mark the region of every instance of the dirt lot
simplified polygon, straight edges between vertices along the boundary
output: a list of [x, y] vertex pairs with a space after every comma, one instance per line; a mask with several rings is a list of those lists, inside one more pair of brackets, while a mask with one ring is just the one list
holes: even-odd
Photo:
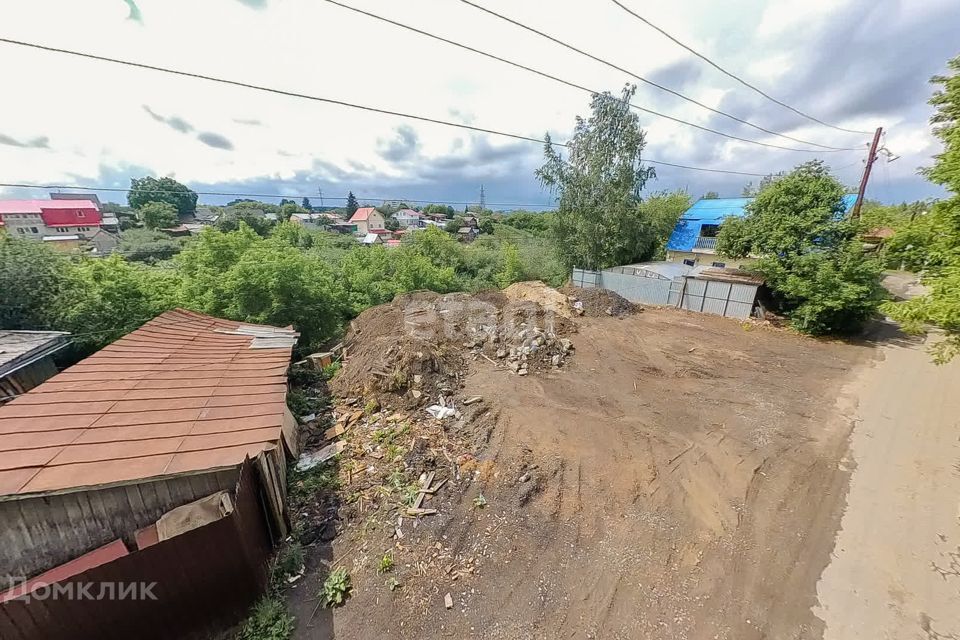
[[[429, 354], [437, 366], [424, 371], [423, 401], [445, 394], [463, 414], [437, 423], [412, 401], [411, 381], [396, 384], [396, 408], [380, 394], [380, 412], [350, 426], [351, 445], [341, 458], [341, 507], [333, 546], [318, 542], [308, 547], [307, 574], [289, 591], [299, 638], [814, 638], [822, 636], [823, 624], [813, 613], [817, 581], [829, 559], [843, 507], [849, 471], [842, 465], [852, 424], [841, 391], [854, 369], [874, 356], [873, 347], [816, 341], [767, 327], [681, 311], [649, 309], [632, 315], [572, 318], [546, 344], [568, 337], [575, 349], [557, 366], [530, 364], [530, 375], [520, 375], [495, 352], [502, 343], [463, 343], [457, 355], [443, 348]], [[412, 519], [385, 498], [350, 500], [373, 491], [357, 477], [387, 477], [379, 451], [362, 444], [364, 432], [420, 415], [434, 424], [413, 425], [409, 449], [429, 452], [397, 463], [414, 475], [431, 468], [448, 483], [422, 505], [439, 513]], [[317, 609], [315, 596], [331, 561], [350, 570], [354, 590], [348, 604], [335, 610]], [[388, 553], [395, 566], [381, 574], [376, 565]], [[347, 361], [344, 380], [361, 380], [351, 369]], [[467, 407], [461, 401], [473, 395], [483, 399]], [[446, 370], [452, 362], [463, 369], [455, 375]]]

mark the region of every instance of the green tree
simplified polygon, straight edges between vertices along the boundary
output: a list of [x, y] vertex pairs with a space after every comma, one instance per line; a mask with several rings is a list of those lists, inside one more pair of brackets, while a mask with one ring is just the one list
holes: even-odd
[[346, 212], [348, 219], [356, 212], [359, 207], [359, 204], [355, 196], [351, 190], [348, 194], [346, 205]]
[[718, 236], [717, 252], [737, 259], [756, 254], [759, 258], [752, 268], [764, 276], [782, 310], [798, 330], [813, 334], [842, 333], [856, 331], [875, 311], [885, 294], [879, 284], [880, 266], [877, 260], [865, 258], [857, 236], [858, 224], [844, 217], [843, 187], [819, 160], [804, 164], [764, 189], [747, 207], [744, 218], [724, 221]]
[[153, 268], [129, 262], [115, 255], [101, 259], [84, 259], [78, 263], [75, 273], [77, 290], [72, 297], [72, 303], [63, 312], [63, 326], [76, 334], [74, 340], [83, 353], [89, 353], [121, 337], [163, 312], [179, 305], [180, 277], [174, 270]]
[[168, 177], [156, 178], [149, 176], [137, 179], [131, 179], [131, 188], [128, 194], [128, 204], [135, 209], [139, 209], [149, 202], [164, 202], [173, 206], [179, 216], [192, 216], [195, 212], [198, 197], [196, 193], [184, 185]]
[[183, 243], [181, 239], [171, 237], [166, 234], [150, 229], [130, 229], [123, 232], [120, 237], [120, 241], [116, 252], [123, 256], [129, 261], [144, 262], [150, 264], [169, 259], [181, 251]]
[[313, 209], [311, 204], [309, 198], [305, 197], [302, 200], [301, 205], [303, 209], [309, 212]]
[[592, 114], [587, 120], [578, 117], [566, 159], [553, 147], [548, 134], [545, 149], [545, 163], [536, 173], [541, 183], [557, 193], [559, 200], [553, 230], [558, 255], [567, 268], [575, 266], [598, 269], [629, 262], [640, 252], [654, 243], [653, 235], [639, 209], [641, 191], [648, 180], [655, 176], [654, 169], [642, 165], [641, 156], [647, 142], [637, 116], [628, 105], [637, 87], [627, 85], [618, 99], [609, 93], [595, 94], [591, 103]]
[[522, 281], [524, 277], [523, 265], [517, 247], [511, 243], [506, 243], [503, 247], [502, 251], [503, 255], [503, 264], [501, 269], [495, 276], [495, 282], [500, 288], [504, 288], [516, 282]]
[[719, 193], [714, 191], [708, 191], [708, 192], [704, 194], [703, 199], [719, 199]]
[[0, 233], [0, 327], [7, 329], [36, 330], [51, 329], [63, 329], [59, 321], [60, 313], [66, 304], [64, 294], [75, 290], [74, 265], [62, 254], [57, 253], [44, 243], [10, 238]]
[[149, 229], [159, 229], [175, 227], [179, 225], [179, 219], [176, 208], [167, 202], [153, 201], [142, 203], [138, 210], [138, 214], [144, 226]]
[[678, 190], [671, 192], [664, 191], [653, 193], [639, 205], [642, 215], [649, 227], [653, 242], [646, 244], [646, 250], [637, 254], [637, 260], [642, 261], [657, 259], [664, 259], [666, 255], [666, 244], [676, 225], [681, 215], [691, 206], [690, 197], [686, 192]]
[[464, 224], [463, 218], [457, 217], [446, 222], [443, 228], [445, 232], [455, 234]]
[[930, 180], [945, 187], [951, 193], [951, 197], [934, 205], [928, 215], [916, 219], [907, 233], [912, 233], [912, 240], [922, 243], [923, 248], [917, 257], [929, 271], [923, 280], [932, 288], [929, 295], [897, 304], [886, 304], [883, 310], [903, 325], [905, 330], [921, 333], [929, 323], [946, 330], [947, 338], [934, 346], [934, 360], [940, 363], [948, 361], [960, 353], [960, 55], [948, 62], [948, 75], [932, 77], [931, 82], [941, 87], [934, 92], [930, 102], [936, 109], [931, 121], [934, 133], [943, 143], [943, 152], [935, 156], [934, 165], [923, 172]]

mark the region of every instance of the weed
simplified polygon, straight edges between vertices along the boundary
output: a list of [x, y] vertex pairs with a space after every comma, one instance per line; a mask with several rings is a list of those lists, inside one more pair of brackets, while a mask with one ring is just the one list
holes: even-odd
[[404, 448], [398, 445], [394, 444], [389, 444], [385, 449], [385, 455], [386, 459], [390, 462], [396, 462], [400, 460], [405, 452]]
[[399, 494], [399, 501], [405, 506], [411, 506], [415, 501], [419, 492], [419, 488], [416, 484], [408, 482], [406, 476], [402, 471], [396, 470], [387, 478], [387, 490], [392, 493], [395, 492]]
[[304, 564], [304, 557], [303, 550], [299, 542], [294, 541], [289, 544], [284, 546], [279, 552], [274, 565], [271, 577], [271, 584], [276, 588], [283, 587], [283, 582], [287, 576], [295, 575], [301, 570]]
[[396, 370], [391, 375], [386, 385], [386, 391], [396, 391], [405, 388], [408, 382], [407, 373], [401, 370]]
[[331, 380], [337, 375], [341, 368], [341, 363], [338, 361], [334, 361], [329, 366], [323, 367], [322, 372], [323, 378], [327, 380]]
[[318, 384], [321, 380], [325, 378], [324, 372], [307, 366], [296, 366], [291, 368], [288, 374], [288, 381], [291, 386], [296, 387], [312, 387]]
[[380, 407], [378, 400], [374, 398], [367, 402], [364, 408], [365, 415], [370, 415], [378, 411]]
[[292, 635], [294, 628], [294, 618], [287, 610], [284, 600], [279, 597], [265, 597], [259, 600], [244, 623], [239, 635], [239, 640], [288, 640]]
[[405, 423], [396, 427], [386, 427], [373, 430], [372, 439], [377, 443], [383, 445], [389, 445], [394, 443], [400, 438], [408, 433], [410, 429], [409, 423]]
[[381, 558], [378, 564], [377, 575], [389, 572], [393, 569], [394, 565], [393, 555], [389, 552], [386, 552]]
[[299, 472], [291, 468], [288, 478], [288, 484], [291, 503], [295, 505], [303, 504], [307, 500], [321, 492], [336, 490], [339, 486], [339, 478], [335, 461], [327, 461], [305, 471]]
[[391, 576], [384, 584], [389, 588], [390, 591], [394, 591], [402, 585], [396, 578]]
[[341, 568], [334, 571], [326, 578], [319, 596], [323, 605], [327, 607], [334, 607], [342, 605], [349, 596], [351, 588], [350, 577], [345, 569]]
[[476, 508], [480, 509], [484, 508], [488, 504], [485, 498], [482, 493], [473, 499], [473, 503]]
[[292, 414], [296, 416], [306, 415], [310, 413], [311, 405], [311, 400], [303, 390], [293, 388], [289, 390], [287, 394], [287, 404]]

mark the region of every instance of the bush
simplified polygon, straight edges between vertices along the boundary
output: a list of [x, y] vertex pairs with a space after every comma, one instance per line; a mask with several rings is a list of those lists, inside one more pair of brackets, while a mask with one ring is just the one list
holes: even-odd
[[242, 628], [239, 635], [240, 640], [287, 640], [292, 636], [294, 629], [294, 618], [288, 612], [284, 600], [278, 596], [267, 596], [258, 601]]

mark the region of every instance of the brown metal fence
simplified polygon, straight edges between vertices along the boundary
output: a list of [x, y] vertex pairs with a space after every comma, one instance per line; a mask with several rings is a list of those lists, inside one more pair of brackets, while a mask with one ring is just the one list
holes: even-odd
[[[58, 594], [69, 593], [75, 597], [33, 597], [7, 601], [0, 606], [0, 640], [78, 640], [181, 639], [202, 637], [237, 622], [267, 586], [269, 556], [272, 546], [267, 530], [262, 505], [262, 488], [250, 460], [244, 464], [237, 487], [234, 511], [226, 517], [79, 574], [56, 585]], [[119, 598], [122, 593], [144, 596], [143, 590], [130, 585], [151, 585], [146, 594], [153, 597]], [[84, 585], [93, 585], [82, 599], [76, 597]]]

